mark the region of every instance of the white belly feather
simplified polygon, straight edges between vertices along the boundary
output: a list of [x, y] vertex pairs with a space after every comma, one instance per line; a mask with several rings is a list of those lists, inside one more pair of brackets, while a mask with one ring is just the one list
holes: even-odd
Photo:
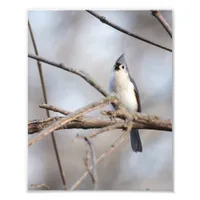
[[110, 88], [112, 93], [117, 96], [123, 105], [129, 110], [133, 112], [133, 111], [137, 111], [138, 108], [137, 101], [134, 91], [134, 87], [132, 83], [127, 75], [127, 74], [120, 73], [116, 73], [112, 76], [111, 80], [112, 79], [111, 81], [113, 81], [112, 88]]
[[116, 95], [124, 106], [129, 110], [132, 111], [137, 111], [138, 106], [137, 105], [137, 101], [134, 93], [134, 89], [132, 85], [133, 84], [129, 84], [129, 87], [125, 89], [127, 90], [119, 90], [115, 92]]

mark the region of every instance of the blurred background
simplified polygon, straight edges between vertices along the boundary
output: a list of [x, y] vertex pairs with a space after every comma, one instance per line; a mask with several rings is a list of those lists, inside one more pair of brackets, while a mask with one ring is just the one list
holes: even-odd
[[[107, 90], [111, 70], [117, 58], [124, 52], [128, 64], [129, 70], [139, 89], [143, 113], [157, 115], [167, 119], [173, 119], [172, 89], [173, 85], [173, 68], [172, 53], [143, 42], [122, 33], [104, 24], [85, 11], [29, 11], [28, 15], [35, 38], [39, 53], [43, 57], [53, 61], [63, 63], [75, 69], [83, 70], [92, 76], [102, 86]], [[129, 138], [115, 151], [97, 166], [98, 178], [97, 190], [102, 190], [173, 191], [173, 134], [169, 132], [148, 130], [140, 130], [143, 147], [143, 153], [134, 153], [131, 148]], [[46, 64], [42, 63], [48, 99], [48, 103], [66, 110], [73, 111], [102, 98], [102, 95], [81, 78], [75, 75]], [[48, 184], [52, 190], [62, 190], [62, 184], [50, 134], [49, 136], [28, 148], [28, 189], [32, 190], [31, 184]], [[109, 20], [125, 29], [162, 45], [172, 48], [172, 40], [156, 18], [152, 16], [150, 11], [97, 11], [97, 13], [104, 16]], [[68, 186], [70, 187], [86, 170], [83, 160], [86, 155], [86, 143], [82, 140], [73, 141], [77, 133], [81, 135], [87, 135], [95, 130], [70, 129], [55, 132], [56, 139]], [[40, 104], [44, 103], [36, 60], [28, 58], [28, 120], [46, 118], [46, 111], [39, 108]], [[119, 130], [105, 133], [94, 138], [93, 142], [97, 157], [102, 153], [123, 133]], [[89, 175], [77, 189], [82, 190], [93, 190], [93, 185]], [[168, 22], [172, 27], [172, 11], [160, 11]], [[28, 33], [28, 52], [35, 54], [29, 32]], [[99, 110], [90, 114], [100, 116]], [[51, 116], [59, 116], [51, 111]], [[31, 139], [34, 135], [27, 137]]]

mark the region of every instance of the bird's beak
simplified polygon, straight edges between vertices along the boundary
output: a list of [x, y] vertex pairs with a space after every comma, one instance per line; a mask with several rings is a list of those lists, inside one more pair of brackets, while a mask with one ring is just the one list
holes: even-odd
[[120, 65], [119, 63], [116, 63], [114, 67], [115, 71], [118, 71], [120, 68], [119, 69]]

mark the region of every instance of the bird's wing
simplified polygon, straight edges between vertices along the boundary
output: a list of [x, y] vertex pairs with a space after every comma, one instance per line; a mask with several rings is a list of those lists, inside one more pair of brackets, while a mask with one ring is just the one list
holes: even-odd
[[138, 110], [136, 111], [141, 112], [141, 105], [140, 100], [139, 89], [138, 91], [137, 86], [135, 82], [131, 76], [129, 75], [131, 81], [134, 86], [134, 90], [136, 97], [138, 105]]

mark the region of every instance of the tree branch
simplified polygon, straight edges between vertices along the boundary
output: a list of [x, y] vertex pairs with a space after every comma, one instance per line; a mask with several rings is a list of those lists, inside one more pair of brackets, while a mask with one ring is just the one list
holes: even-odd
[[88, 150], [88, 154], [90, 151], [91, 156], [89, 156], [91, 158], [92, 168], [92, 172], [90, 169], [89, 165], [89, 161], [88, 155], [85, 161], [85, 163], [89, 173], [90, 173], [93, 183], [96, 184], [97, 180], [97, 172], [95, 162], [96, 162], [96, 158], [94, 148], [92, 143], [89, 139], [88, 137], [84, 137], [84, 139], [88, 145], [88, 146], [90, 150], [89, 152]]
[[[92, 117], [84, 117], [78, 118], [76, 120], [72, 121], [65, 125], [55, 130], [73, 129], [96, 129], [103, 128], [109, 126], [114, 125], [117, 123], [121, 123], [124, 121], [122, 120], [117, 120], [117, 122], [105, 119], [96, 118]], [[51, 117], [53, 118], [49, 118], [38, 120], [30, 120], [28, 124], [28, 134], [33, 134], [37, 132], [41, 131], [51, 125], [56, 121], [64, 117]], [[119, 126], [118, 124], [117, 126]]]
[[170, 26], [163, 16], [162, 15], [158, 10], [152, 10], [151, 12], [153, 16], [157, 18], [157, 19], [165, 29], [172, 39], [172, 30]]
[[104, 132], [111, 131], [112, 130], [121, 128], [122, 130], [125, 126], [125, 123], [123, 122], [115, 122], [115, 124], [108, 126], [106, 126], [96, 131], [92, 134], [87, 137], [89, 138], [91, 138], [95, 137], [99, 134]]
[[[67, 189], [66, 177], [65, 176], [63, 168], [60, 157], [57, 146], [56, 141], [55, 135], [53, 131], [51, 134], [51, 136], [53, 145], [56, 157], [57, 162], [59, 169], [60, 174], [62, 181], [63, 184], [65, 189]], [[42, 89], [44, 100], [44, 101], [47, 105], [48, 99], [47, 101], [47, 96], [45, 84], [43, 73], [42, 67], [41, 63], [37, 60], [37, 64], [40, 78]], [[32, 29], [31, 25], [28, 19], [28, 26], [31, 38], [33, 45], [34, 50], [36, 55], [39, 56], [39, 55], [36, 43]], [[50, 114], [48, 110], [46, 110], [47, 117], [50, 117]]]
[[52, 105], [44, 104], [38, 106], [41, 108], [45, 108], [43, 109], [49, 110], [60, 113], [64, 115], [67, 115], [71, 113], [69, 111], [65, 111], [65, 110], [59, 108]]
[[[141, 123], [148, 126], [148, 129], [162, 130], [167, 131], [172, 131], [172, 124], [171, 120], [162, 120], [160, 117], [156, 116], [152, 116], [142, 113], [135, 112], [133, 113], [132, 114], [132, 121], [134, 122]], [[101, 112], [104, 116], [105, 115], [117, 117], [122, 119], [126, 119], [127, 118], [123, 111], [121, 110], [117, 110], [115, 111], [103, 111]], [[136, 126], [132, 128], [135, 128], [140, 129], [136, 124]]]
[[[100, 112], [104, 115], [107, 115], [111, 117], [113, 117], [108, 119], [103, 119], [86, 116], [77, 117], [76, 119], [56, 129], [56, 130], [69, 129], [93, 129], [102, 128], [89, 136], [89, 138], [92, 138], [101, 133], [105, 131], [109, 131], [115, 129], [123, 129], [124, 127], [124, 121], [122, 120], [128, 119], [122, 110], [117, 110], [115, 111], [104, 111]], [[172, 131], [172, 124], [171, 120], [162, 120], [160, 117], [156, 116], [152, 116], [142, 113], [133, 113], [132, 116], [132, 124], [133, 128], [140, 129], [151, 129], [155, 130]], [[28, 124], [28, 134], [32, 134], [41, 131], [46, 128], [52, 125], [56, 121], [58, 121], [62, 119], [66, 119], [66, 117], [51, 117], [53, 118], [49, 118], [38, 120], [30, 120]], [[58, 108], [51, 105], [49, 105], [43, 104], [43, 105], [39, 107], [44, 107], [47, 109], [52, 109], [57, 112], [59, 112], [59, 111], [64, 114], [71, 113], [69, 112]], [[114, 121], [113, 119], [115, 116]]]
[[98, 91], [104, 96], [109, 96], [109, 94], [98, 84], [94, 81], [92, 77], [90, 77], [90, 75], [80, 70], [76, 70], [72, 68], [70, 68], [61, 63], [57, 63], [46, 59], [42, 57], [31, 54], [28, 54], [28, 57], [33, 59], [38, 60], [40, 61], [56, 67], [72, 73], [78, 75], [85, 80]]
[[60, 120], [56, 121], [51, 125], [40, 132], [38, 136], [34, 138], [29, 141], [28, 146], [30, 146], [35, 143], [41, 140], [46, 136], [55, 130], [56, 130], [70, 122], [81, 116], [86, 113], [101, 107], [111, 102], [116, 102], [116, 99], [112, 97], [107, 97], [107, 98], [94, 103], [88, 105], [68, 115], [67, 117], [59, 119]]
[[[97, 159], [95, 164], [97, 165], [98, 163], [104, 159], [110, 154], [123, 142], [127, 135], [128, 134], [129, 134], [131, 128], [130, 124], [129, 124], [126, 132], [121, 135], [106, 151], [102, 154], [101, 154], [99, 158]], [[87, 170], [72, 186], [70, 189], [71, 190], [73, 190], [77, 188], [89, 173]], [[90, 170], [92, 167], [93, 166], [90, 166]]]
[[[56, 130], [71, 129], [100, 129], [89, 136], [89, 138], [92, 138], [105, 131], [110, 131], [114, 129], [124, 129], [124, 121], [119, 119], [115, 119], [116, 121], [109, 119], [103, 119], [91, 117], [84, 117], [86, 116], [79, 118], [72, 121], [63, 126], [56, 129]], [[159, 119], [154, 116], [150, 116], [146, 117], [146, 114], [143, 119], [141, 118], [133, 120], [132, 124], [133, 128], [140, 129], [159, 130], [168, 131], [172, 131], [172, 125], [171, 120], [163, 120]], [[56, 121], [58, 121], [62, 119], [67, 117], [51, 117], [53, 118], [49, 118], [37, 120], [30, 120], [28, 124], [28, 134], [33, 134], [37, 132], [41, 131], [50, 126]], [[140, 114], [142, 115], [141, 117], [145, 114]], [[123, 117], [121, 116], [116, 116], [119, 117]], [[111, 111], [107, 111], [108, 113]]]
[[50, 187], [48, 185], [44, 184], [31, 184], [30, 186], [34, 188], [38, 188], [36, 189], [41, 188], [45, 188], [46, 190], [50, 190]]
[[125, 34], [140, 40], [147, 43], [160, 48], [168, 51], [172, 52], [172, 49], [169, 48], [158, 44], [147, 39], [137, 35], [128, 31], [113, 23], [109, 21], [103, 16], [100, 15], [93, 11], [87, 10], [86, 10], [87, 12], [100, 20], [101, 22], [106, 24], [121, 32], [123, 32]]

